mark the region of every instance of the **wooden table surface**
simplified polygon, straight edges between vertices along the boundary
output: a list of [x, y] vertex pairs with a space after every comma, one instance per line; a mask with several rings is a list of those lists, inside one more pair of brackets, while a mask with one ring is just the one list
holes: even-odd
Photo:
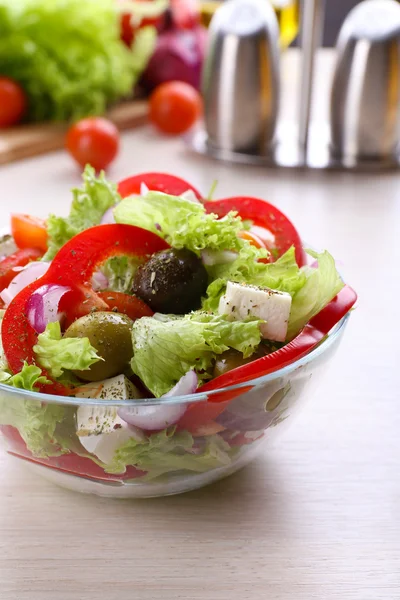
[[[398, 347], [400, 280], [400, 174], [300, 173], [223, 165], [187, 153], [180, 141], [160, 138], [147, 128], [124, 135], [122, 154], [108, 175], [116, 180], [136, 172], [156, 169], [178, 173], [206, 192], [214, 179], [219, 179], [218, 195], [244, 194], [265, 197], [289, 214], [307, 240], [318, 248], [328, 248], [343, 264], [344, 275], [359, 293], [359, 304], [351, 319], [343, 341], [319, 389], [287, 432], [268, 450], [240, 473], [202, 490], [175, 497], [135, 501], [110, 500], [70, 493], [41, 480], [3, 454], [0, 458], [0, 600], [91, 600], [103, 596], [108, 600], [392, 600], [400, 598], [400, 372]], [[44, 216], [50, 211], [66, 214], [70, 198], [69, 189], [80, 181], [67, 156], [59, 153], [0, 169], [0, 225], [6, 225], [9, 210], [32, 212]], [[320, 81], [327, 82], [324, 62]]]

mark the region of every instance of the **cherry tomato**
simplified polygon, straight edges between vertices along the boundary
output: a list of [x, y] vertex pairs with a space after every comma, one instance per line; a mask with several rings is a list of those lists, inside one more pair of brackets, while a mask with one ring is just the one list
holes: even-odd
[[244, 240], [248, 241], [257, 248], [266, 248], [266, 246], [260, 237], [249, 231], [243, 230], [238, 233], [238, 237]]
[[46, 224], [44, 220], [30, 215], [22, 214], [11, 214], [11, 232], [16, 244], [20, 248], [36, 248], [42, 250], [44, 253], [47, 249], [47, 241], [48, 237]]
[[19, 84], [11, 79], [4, 77], [0, 77], [0, 128], [6, 128], [20, 122], [26, 110], [27, 102], [25, 94]]
[[171, 81], [159, 85], [154, 91], [150, 97], [149, 106], [149, 113], [150, 121], [161, 131], [165, 133], [177, 135], [185, 132], [191, 128], [201, 115], [202, 111], [202, 100], [200, 95], [193, 87], [186, 83], [177, 81]]
[[66, 139], [66, 147], [71, 155], [81, 167], [85, 167], [86, 164], [90, 164], [96, 171], [107, 168], [117, 155], [119, 147], [119, 133], [117, 127], [110, 121], [101, 117], [91, 117], [80, 120], [69, 129]]

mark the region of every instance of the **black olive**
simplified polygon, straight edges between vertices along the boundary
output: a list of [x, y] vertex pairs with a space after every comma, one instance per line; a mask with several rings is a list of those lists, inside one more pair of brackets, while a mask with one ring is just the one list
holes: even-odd
[[201, 260], [191, 251], [184, 249], [179, 250], [173, 248], [155, 253], [149, 260], [137, 270], [133, 284], [133, 292], [147, 303], [154, 311], [173, 314], [184, 314], [200, 307], [202, 297], [207, 289], [208, 281], [207, 272]]

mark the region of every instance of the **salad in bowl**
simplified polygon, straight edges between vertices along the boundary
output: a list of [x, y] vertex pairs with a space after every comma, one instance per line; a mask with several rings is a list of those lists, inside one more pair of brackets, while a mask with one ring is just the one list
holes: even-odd
[[11, 234], [3, 238], [0, 247], [1, 346], [0, 351], [0, 431], [9, 453], [59, 484], [82, 491], [124, 497], [164, 495], [194, 489], [226, 475], [245, 465], [294, 409], [338, 344], [357, 294], [343, 282], [329, 253], [305, 250], [294, 226], [277, 208], [259, 198], [237, 197], [218, 200], [205, 199], [191, 184], [171, 175], [147, 172], [127, 179], [116, 186], [88, 167], [84, 171], [82, 188], [74, 190], [69, 217], [50, 215], [46, 221], [26, 215], [11, 215]]

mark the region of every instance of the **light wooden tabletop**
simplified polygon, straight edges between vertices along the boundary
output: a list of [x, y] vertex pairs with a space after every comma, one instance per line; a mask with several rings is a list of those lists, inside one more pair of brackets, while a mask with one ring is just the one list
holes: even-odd
[[[400, 597], [400, 431], [399, 305], [400, 289], [400, 174], [298, 173], [223, 165], [188, 154], [180, 142], [163, 139], [146, 128], [124, 136], [122, 153], [109, 175], [116, 180], [144, 170], [162, 170], [177, 173], [205, 191], [218, 178], [218, 195], [247, 194], [267, 198], [289, 214], [304, 236], [314, 247], [327, 248], [343, 263], [342, 272], [359, 294], [359, 307], [353, 314], [341, 346], [318, 391], [284, 435], [249, 467], [229, 478], [200, 491], [168, 498], [136, 501], [108, 500], [67, 492], [36, 477], [4, 454], [0, 455], [0, 600], [91, 600], [103, 596], [109, 600], [393, 600]], [[66, 213], [70, 197], [68, 189], [80, 182], [67, 156], [61, 153], [0, 169], [0, 225], [6, 225], [9, 210], [32, 212], [44, 216], [50, 211]]]

